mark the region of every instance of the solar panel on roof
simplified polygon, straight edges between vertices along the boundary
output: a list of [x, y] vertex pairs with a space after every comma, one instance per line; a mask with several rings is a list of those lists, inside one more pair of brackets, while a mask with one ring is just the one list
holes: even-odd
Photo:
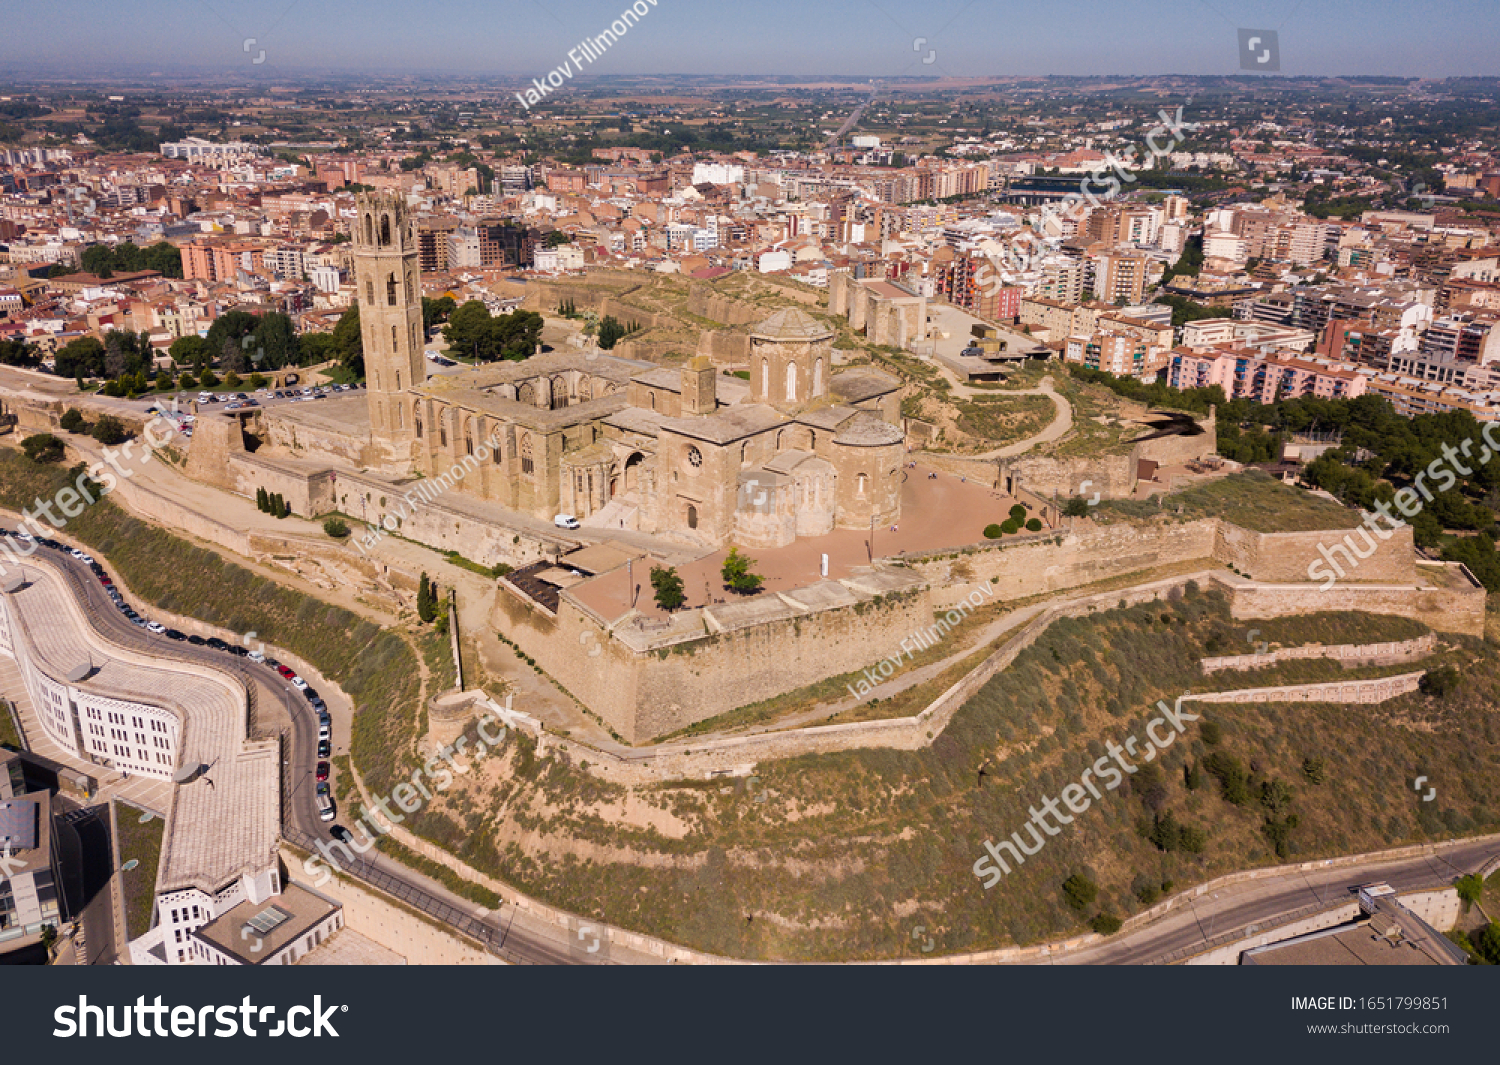
[[265, 935], [289, 919], [291, 915], [274, 905], [268, 907], [247, 922], [247, 926], [258, 935]]

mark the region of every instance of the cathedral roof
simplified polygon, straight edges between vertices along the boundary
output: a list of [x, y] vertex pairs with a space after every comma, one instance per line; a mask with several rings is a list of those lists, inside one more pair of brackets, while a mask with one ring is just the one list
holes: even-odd
[[796, 308], [779, 310], [750, 329], [751, 336], [773, 339], [804, 340], [824, 339], [833, 336], [834, 331], [805, 312]]

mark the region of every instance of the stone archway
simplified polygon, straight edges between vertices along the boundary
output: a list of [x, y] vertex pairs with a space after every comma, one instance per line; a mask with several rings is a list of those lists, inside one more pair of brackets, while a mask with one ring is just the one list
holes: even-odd
[[628, 493], [636, 490], [639, 486], [640, 468], [644, 461], [644, 455], [639, 452], [634, 452], [627, 458], [624, 469], [624, 490]]

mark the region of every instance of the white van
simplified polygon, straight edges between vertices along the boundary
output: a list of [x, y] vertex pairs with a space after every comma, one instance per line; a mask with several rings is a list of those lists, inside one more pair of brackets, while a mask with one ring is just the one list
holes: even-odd
[[324, 822], [330, 822], [336, 819], [336, 808], [333, 799], [329, 796], [318, 796], [318, 808], [320, 819]]
[[573, 530], [581, 528], [581, 525], [577, 518], [569, 514], [557, 514], [554, 519], [554, 525], [559, 528]]

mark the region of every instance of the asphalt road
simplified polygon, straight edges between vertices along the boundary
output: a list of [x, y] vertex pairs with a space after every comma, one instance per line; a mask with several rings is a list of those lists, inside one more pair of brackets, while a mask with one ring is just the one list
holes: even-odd
[[1240, 884], [1201, 896], [1189, 906], [1135, 933], [1111, 940], [1098, 946], [1052, 959], [1054, 964], [1139, 964], [1157, 961], [1177, 951], [1192, 951], [1209, 939], [1253, 925], [1264, 925], [1280, 916], [1316, 904], [1330, 905], [1353, 898], [1359, 885], [1382, 880], [1399, 891], [1446, 886], [1500, 854], [1500, 836], [1440, 845], [1435, 855], [1391, 861], [1374, 860], [1361, 865], [1293, 873], [1271, 879]]
[[[87, 565], [66, 553], [42, 547], [49, 560], [63, 570], [95, 627], [114, 643], [153, 655], [200, 661], [237, 676], [256, 689], [257, 699], [280, 701], [292, 723], [283, 769], [290, 787], [282, 817], [288, 836], [332, 843], [331, 824], [322, 822], [316, 810], [315, 773], [318, 722], [314, 710], [301, 693], [272, 668], [211, 648], [172, 640], [134, 625], [120, 612]], [[350, 871], [427, 912], [445, 907], [481, 924], [503, 960], [526, 964], [586, 964], [592, 959], [569, 950], [561, 929], [517, 915], [511, 907], [490, 913], [448, 891], [442, 885], [374, 851], [347, 864]], [[150, 617], [150, 610], [133, 603], [143, 616]]]

